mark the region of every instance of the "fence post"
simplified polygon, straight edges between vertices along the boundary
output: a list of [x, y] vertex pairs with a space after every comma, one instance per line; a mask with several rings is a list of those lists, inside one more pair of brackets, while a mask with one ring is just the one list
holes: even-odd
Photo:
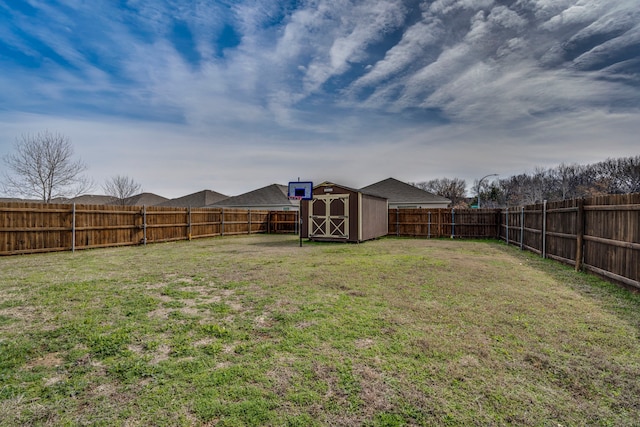
[[224, 208], [221, 208], [221, 236], [224, 236]]
[[524, 245], [524, 217], [525, 219], [524, 212], [524, 206], [522, 206], [521, 209], [521, 220], [520, 239], [520, 249], [522, 252]]
[[542, 257], [546, 259], [546, 241], [547, 211], [547, 200], [543, 200], [543, 214], [542, 235]]
[[582, 267], [584, 246], [584, 220], [585, 222], [584, 213], [584, 199], [579, 199], [578, 202], [577, 220], [576, 241], [576, 250], [575, 271], [580, 271]]
[[73, 203], [72, 214], [72, 252], [75, 252], [76, 229], [76, 205], [77, 204]]
[[509, 236], [510, 232], [509, 225], [509, 207], [507, 207], [505, 213], [506, 230], [505, 233], [506, 240], [506, 244], [509, 245]]
[[188, 209], [187, 214], [188, 212], [188, 225], [187, 229], [188, 233], [188, 240], [191, 241], [192, 239], [192, 223], [191, 206], [190, 206], [186, 209]]
[[251, 215], [251, 209], [248, 209], [248, 234], [250, 235], [252, 230]]
[[428, 211], [428, 238], [431, 238], [431, 211]]
[[396, 236], [398, 237], [400, 236], [399, 223], [399, 207], [397, 207], [396, 210]]
[[142, 208], [143, 224], [143, 245], [145, 245], [146, 247], [147, 241], [147, 224], [146, 211], [146, 207], [144, 204]]
[[452, 217], [452, 222], [451, 226], [452, 226], [451, 234], [451, 238], [452, 240], [455, 236], [455, 210], [453, 207], [451, 211]]

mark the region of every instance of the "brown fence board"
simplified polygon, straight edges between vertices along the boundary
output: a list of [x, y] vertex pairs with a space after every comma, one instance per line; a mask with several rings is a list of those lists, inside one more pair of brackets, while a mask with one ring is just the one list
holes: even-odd
[[640, 242], [640, 194], [629, 194], [625, 195], [605, 196], [585, 200], [585, 222], [584, 265], [588, 269], [605, 271], [631, 280], [636, 283], [635, 287], [640, 287], [640, 251], [637, 246]]
[[519, 212], [513, 209], [503, 211], [500, 237], [508, 242], [550, 258], [572, 265], [579, 269], [583, 268], [624, 284], [640, 289], [640, 194], [602, 196], [588, 199], [579, 199], [522, 207]]
[[397, 236], [429, 238], [449, 237], [460, 238], [497, 238], [500, 225], [499, 210], [491, 209], [474, 210], [470, 209], [406, 209], [390, 209], [388, 220], [389, 228], [388, 235]]

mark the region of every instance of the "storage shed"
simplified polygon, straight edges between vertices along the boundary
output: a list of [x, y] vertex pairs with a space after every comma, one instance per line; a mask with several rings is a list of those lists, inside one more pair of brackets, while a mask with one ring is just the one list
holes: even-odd
[[317, 241], [360, 242], [377, 238], [388, 234], [388, 204], [386, 198], [367, 193], [329, 182], [325, 182], [313, 187], [313, 199], [301, 201], [301, 216], [302, 220], [301, 237]]

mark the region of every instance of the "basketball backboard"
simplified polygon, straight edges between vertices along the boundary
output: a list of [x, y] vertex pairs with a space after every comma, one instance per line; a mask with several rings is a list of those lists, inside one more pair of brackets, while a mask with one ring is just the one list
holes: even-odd
[[297, 181], [295, 182], [289, 182], [288, 187], [288, 196], [292, 198], [299, 198], [302, 200], [311, 200], [313, 197], [312, 191], [313, 189], [313, 182], [303, 182]]

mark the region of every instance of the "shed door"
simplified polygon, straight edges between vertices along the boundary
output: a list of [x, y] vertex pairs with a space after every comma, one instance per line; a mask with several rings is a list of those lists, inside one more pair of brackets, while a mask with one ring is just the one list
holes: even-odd
[[309, 237], [349, 239], [349, 194], [336, 194], [334, 195], [325, 195], [315, 196], [310, 202]]

